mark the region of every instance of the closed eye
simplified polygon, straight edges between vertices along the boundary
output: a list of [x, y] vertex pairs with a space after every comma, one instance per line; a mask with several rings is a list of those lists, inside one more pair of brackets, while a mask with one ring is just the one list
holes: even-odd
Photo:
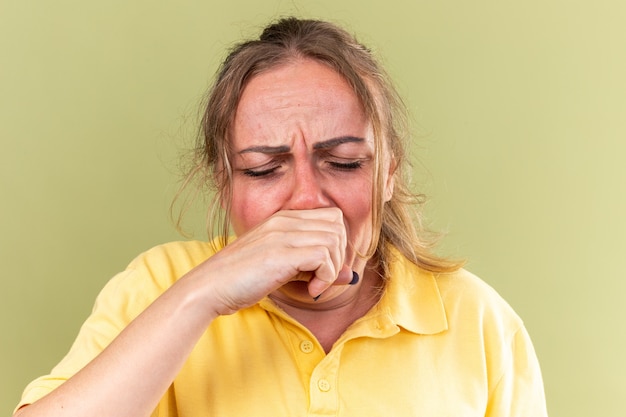
[[250, 177], [256, 178], [261, 177], [268, 176], [275, 173], [280, 167], [280, 165], [278, 165], [270, 168], [262, 169], [246, 169], [242, 170], [243, 174]]
[[331, 168], [342, 171], [349, 171], [356, 170], [362, 168], [363, 164], [363, 161], [359, 160], [354, 160], [356, 161], [346, 162], [342, 162], [330, 161], [326, 162], [330, 165]]

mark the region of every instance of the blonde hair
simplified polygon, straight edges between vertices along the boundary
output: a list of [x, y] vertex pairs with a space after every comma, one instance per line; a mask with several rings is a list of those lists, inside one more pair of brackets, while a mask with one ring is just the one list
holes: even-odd
[[[457, 269], [462, 264], [436, 256], [432, 250], [436, 238], [423, 227], [421, 208], [424, 196], [410, 192], [405, 174], [408, 168], [405, 151], [408, 134], [406, 109], [389, 79], [369, 50], [343, 29], [329, 22], [288, 17], [267, 26], [258, 39], [244, 42], [232, 49], [220, 68], [213, 86], [209, 91], [201, 126], [202, 130], [195, 151], [195, 161], [183, 186], [197, 180], [202, 184], [214, 186], [218, 197], [213, 201], [209, 216], [209, 234], [218, 229], [224, 245], [230, 231], [229, 215], [231, 199], [223, 197], [231, 195], [232, 172], [229, 161], [230, 149], [230, 131], [240, 97], [249, 80], [256, 75], [296, 59], [312, 59], [327, 65], [343, 77], [353, 89], [372, 125], [375, 139], [375, 178], [372, 194], [372, 209], [373, 234], [370, 247], [365, 255], [378, 261], [383, 276], [387, 276], [388, 248], [392, 244], [407, 258], [424, 269], [435, 272], [445, 272]], [[389, 152], [393, 159], [395, 187], [391, 199], [385, 204], [382, 193], [384, 188], [382, 171], [385, 152]]]

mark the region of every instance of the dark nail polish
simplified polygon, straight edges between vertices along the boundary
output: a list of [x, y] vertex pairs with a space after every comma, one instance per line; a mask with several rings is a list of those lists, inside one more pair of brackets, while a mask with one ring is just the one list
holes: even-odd
[[349, 284], [350, 285], [354, 285], [358, 283], [360, 278], [357, 272], [353, 271], [353, 277]]

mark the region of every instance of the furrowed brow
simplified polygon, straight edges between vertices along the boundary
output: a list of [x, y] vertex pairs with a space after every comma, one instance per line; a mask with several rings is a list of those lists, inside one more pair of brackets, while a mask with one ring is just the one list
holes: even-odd
[[[312, 148], [318, 150], [323, 150], [330, 149], [345, 143], [360, 143], [365, 142], [366, 139], [352, 136], [342, 136], [315, 143]], [[289, 153], [291, 149], [288, 145], [272, 146], [259, 145], [246, 148], [238, 152], [239, 154], [252, 153], [259, 153], [275, 155], [280, 154]]]
[[271, 154], [271, 155], [288, 153], [290, 151], [290, 147], [285, 145], [280, 146], [253, 146], [239, 151], [239, 154], [252, 153], [256, 153]]
[[366, 139], [352, 136], [343, 136], [341, 137], [335, 138], [324, 141], [318, 142], [313, 145], [313, 149], [318, 150], [323, 150], [330, 149], [345, 143], [360, 143], [365, 142]]

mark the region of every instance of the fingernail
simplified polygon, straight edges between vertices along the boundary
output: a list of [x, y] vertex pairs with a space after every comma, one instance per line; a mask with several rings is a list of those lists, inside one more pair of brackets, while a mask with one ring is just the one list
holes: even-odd
[[319, 296], [313, 297], [313, 300], [316, 301], [320, 298], [322, 294], [317, 295]]
[[353, 271], [353, 273], [352, 271], [353, 277], [349, 284], [350, 285], [354, 285], [358, 283], [360, 278], [357, 272]]

